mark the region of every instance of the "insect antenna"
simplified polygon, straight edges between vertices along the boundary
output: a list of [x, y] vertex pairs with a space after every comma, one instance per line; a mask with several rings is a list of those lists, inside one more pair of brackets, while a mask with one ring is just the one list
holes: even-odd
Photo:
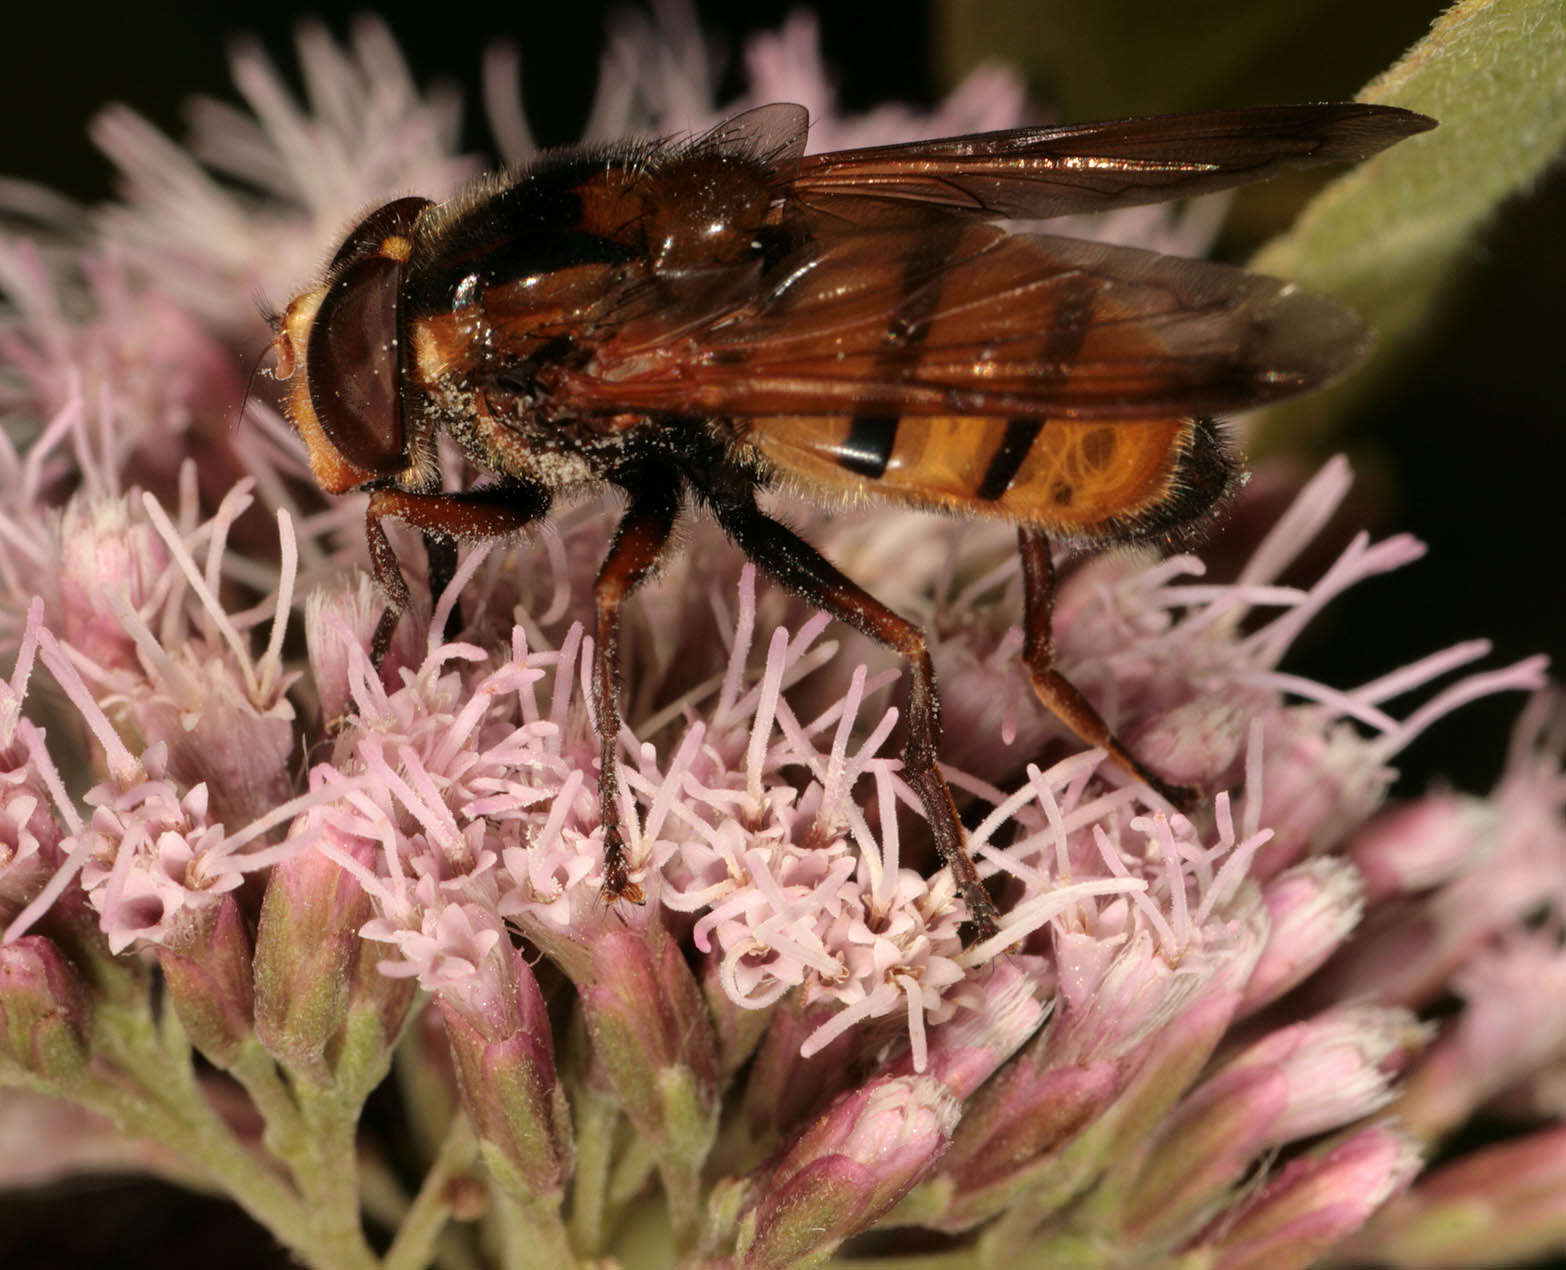
[[247, 375], [245, 388], [230, 425], [231, 429], [237, 430], [244, 415], [253, 392], [254, 381], [258, 374], [271, 374], [263, 365], [268, 351], [274, 347], [275, 341], [271, 341], [254, 356], [249, 374]]
[[255, 377], [263, 371], [263, 363], [269, 350], [275, 348], [283, 330], [284, 315], [270, 304], [263, 296], [256, 294], [252, 298], [261, 319], [273, 333], [274, 338], [259, 351], [252, 361], [245, 388], [230, 427], [237, 429], [243, 417], [253, 390]]

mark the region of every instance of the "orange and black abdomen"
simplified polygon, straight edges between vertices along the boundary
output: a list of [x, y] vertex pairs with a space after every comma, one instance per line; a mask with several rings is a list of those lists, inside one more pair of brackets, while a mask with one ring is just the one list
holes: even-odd
[[745, 440], [785, 482], [807, 495], [827, 493], [851, 500], [871, 499], [958, 513], [994, 516], [1073, 539], [1123, 542], [1177, 533], [1219, 505], [1234, 484], [1238, 465], [1211, 420], [1095, 421], [902, 416], [898, 417], [772, 417], [749, 424]]

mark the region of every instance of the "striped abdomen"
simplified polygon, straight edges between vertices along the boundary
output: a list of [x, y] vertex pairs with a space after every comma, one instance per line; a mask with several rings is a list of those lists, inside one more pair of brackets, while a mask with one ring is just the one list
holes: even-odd
[[1220, 502], [1232, 485], [1237, 466], [1212, 421], [1200, 418], [1140, 421], [1010, 420], [970, 417], [859, 417], [780, 417], [753, 421], [745, 438], [783, 480], [805, 494], [892, 501], [938, 510], [1000, 517], [1070, 537], [1124, 541], [1167, 533], [1191, 523]]

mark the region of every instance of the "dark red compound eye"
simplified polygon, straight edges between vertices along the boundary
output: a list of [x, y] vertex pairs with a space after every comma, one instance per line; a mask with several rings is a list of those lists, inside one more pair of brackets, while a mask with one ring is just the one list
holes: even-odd
[[332, 280], [312, 322], [307, 347], [310, 399], [318, 420], [330, 443], [346, 461], [375, 476], [395, 475], [407, 466], [405, 433], [400, 397], [400, 301], [407, 260], [383, 253], [386, 238], [411, 237], [414, 223], [429, 200], [408, 197], [385, 205], [366, 218], [339, 248], [328, 273]]
[[405, 438], [399, 389], [400, 349], [398, 311], [404, 263], [384, 256], [367, 256], [349, 265], [332, 283], [312, 323], [308, 343], [307, 361], [311, 404], [327, 438], [346, 461], [375, 475], [392, 475], [406, 467]]

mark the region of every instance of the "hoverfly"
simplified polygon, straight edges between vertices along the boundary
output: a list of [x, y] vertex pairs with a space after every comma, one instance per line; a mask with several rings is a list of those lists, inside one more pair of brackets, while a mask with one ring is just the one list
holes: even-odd
[[[967, 853], [953, 797], [938, 769], [938, 691], [923, 632], [864, 591], [757, 504], [757, 491], [778, 485], [827, 503], [877, 500], [946, 512], [999, 517], [1016, 524], [1023, 566], [1025, 661], [1038, 697], [1076, 733], [1176, 805], [1193, 797], [1140, 763], [1051, 662], [1052, 539], [1095, 545], [1174, 540], [1209, 515], [1236, 483], [1237, 461], [1211, 418], [1313, 388], [1349, 366], [1363, 346], [1363, 326], [1336, 303], [1228, 266], [998, 227], [993, 221], [1117, 208], [1225, 189], [1296, 167], [1366, 157], [1435, 123], [1403, 109], [1361, 104], [1311, 104], [1021, 129], [806, 156], [807, 111], [795, 104], [751, 109], [701, 136], [547, 153], [519, 172], [484, 178], [446, 203], [404, 197], [372, 211], [345, 239], [318, 286], [292, 301], [278, 326], [276, 377], [290, 380], [287, 409], [325, 492], [368, 491], [367, 535], [374, 574], [388, 601], [370, 649], [378, 664], [411, 597], [382, 522], [399, 518], [422, 531], [437, 592], [451, 577], [457, 543], [511, 534], [548, 513], [553, 500], [612, 485], [627, 503], [595, 585], [595, 671], [606, 896], [641, 901], [627, 864], [616, 790], [620, 607], [657, 566], [687, 505], [703, 506], [764, 573], [904, 656], [912, 672], [904, 766], [981, 938], [996, 931], [996, 911]], [[435, 446], [443, 430], [492, 481], [458, 492], [441, 490]]]

